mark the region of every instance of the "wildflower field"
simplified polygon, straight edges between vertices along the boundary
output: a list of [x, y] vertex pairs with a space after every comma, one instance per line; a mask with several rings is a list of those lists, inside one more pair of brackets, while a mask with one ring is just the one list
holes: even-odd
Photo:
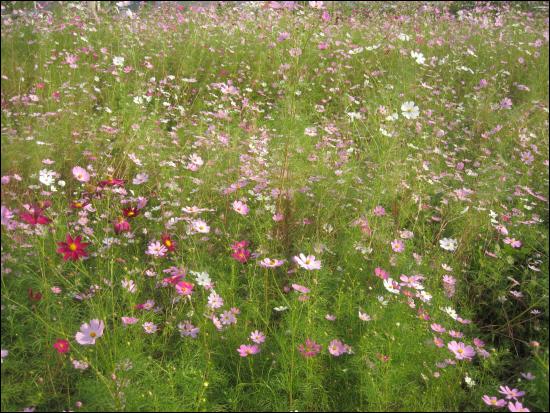
[[2, 2], [1, 21], [1, 262], [1, 411], [548, 411], [548, 146], [548, 3], [446, 2], [403, 3], [273, 2], [221, 2], [208, 8], [167, 2], [130, 9], [125, 2], [105, 2], [98, 12], [82, 2]]

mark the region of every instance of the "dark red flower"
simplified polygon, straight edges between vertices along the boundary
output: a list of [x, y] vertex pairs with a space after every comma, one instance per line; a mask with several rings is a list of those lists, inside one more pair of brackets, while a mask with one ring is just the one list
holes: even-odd
[[39, 292], [33, 292], [32, 288], [29, 288], [28, 291], [28, 295], [30, 300], [33, 301], [40, 301], [42, 298], [42, 294]]
[[169, 252], [171, 252], [175, 251], [176, 245], [174, 241], [172, 240], [168, 234], [163, 234], [161, 238], [163, 245], [167, 248]]
[[138, 215], [139, 215], [139, 209], [138, 209], [134, 207], [129, 207], [131, 208], [124, 208], [123, 210], [123, 214], [125, 217], [132, 218]]
[[64, 261], [69, 260], [76, 261], [83, 257], [89, 256], [85, 249], [89, 244], [81, 242], [82, 238], [80, 235], [73, 239], [68, 233], [66, 237], [66, 242], [57, 242], [58, 246], [57, 252], [64, 255]]

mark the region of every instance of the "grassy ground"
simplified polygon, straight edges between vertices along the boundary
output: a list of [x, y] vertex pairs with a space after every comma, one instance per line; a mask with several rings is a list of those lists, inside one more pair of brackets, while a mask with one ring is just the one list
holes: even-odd
[[[548, 15], [538, 9], [482, 4], [462, 10], [454, 3], [436, 6], [405, 3], [391, 7], [379, 4], [358, 8], [258, 2], [205, 10], [165, 6], [129, 14], [106, 8], [96, 18], [81, 6], [33, 11], [20, 2], [2, 2], [2, 410], [43, 410], [376, 411], [490, 411], [482, 396], [496, 396], [509, 409], [548, 410]], [[88, 342], [76, 334], [95, 318], [105, 325]], [[300, 348], [308, 338], [322, 347], [306, 358]], [[265, 258], [286, 260], [272, 269], [260, 265]], [[187, 336], [180, 334], [185, 321], [200, 330]], [[500, 386], [524, 392], [506, 397]], [[80, 236], [86, 247], [65, 238]]]

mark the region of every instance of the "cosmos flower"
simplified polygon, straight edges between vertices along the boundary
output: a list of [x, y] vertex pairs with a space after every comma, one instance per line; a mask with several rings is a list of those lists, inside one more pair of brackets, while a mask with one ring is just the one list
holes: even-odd
[[158, 329], [157, 325], [151, 322], [146, 322], [142, 324], [143, 330], [144, 328], [145, 333], [150, 334], [151, 334], [155, 333]]
[[403, 241], [399, 239], [396, 239], [391, 242], [392, 251], [400, 253], [403, 252], [405, 248], [404, 242]]
[[94, 345], [97, 338], [102, 337], [104, 330], [104, 322], [97, 319], [90, 320], [90, 324], [86, 323], [83, 323], [80, 328], [80, 331], [76, 333], [75, 338], [78, 343], [82, 345]]
[[300, 256], [294, 256], [293, 258], [296, 263], [301, 267], [307, 270], [319, 270], [321, 267], [321, 261], [317, 261], [315, 256], [311, 255], [306, 256], [302, 253], [298, 255]]
[[70, 349], [70, 345], [69, 341], [62, 339], [58, 339], [53, 346], [58, 352], [59, 353], [63, 354], [68, 352]]
[[190, 321], [187, 320], [183, 322], [178, 324], [178, 328], [181, 336], [183, 337], [187, 337], [196, 338], [200, 331], [200, 329], [199, 328], [194, 326]]
[[314, 341], [308, 338], [307, 338], [305, 342], [305, 344], [300, 344], [298, 347], [300, 354], [304, 357], [313, 357], [320, 353], [322, 349], [321, 345], [320, 345]]
[[472, 346], [468, 346], [461, 342], [457, 342], [453, 340], [447, 344], [448, 349], [453, 352], [457, 360], [471, 360], [475, 355], [475, 351]]
[[80, 182], [81, 182], [85, 183], [90, 181], [90, 175], [87, 171], [87, 170], [79, 166], [75, 166], [72, 170], [73, 176]]
[[192, 294], [193, 292], [194, 284], [182, 281], [181, 281], [177, 283], [175, 287], [177, 292], [179, 295], [188, 296]]
[[508, 407], [510, 412], [530, 412], [530, 410], [522, 405], [522, 403], [518, 401], [512, 402], [512, 401], [508, 403]]
[[250, 336], [251, 341], [252, 341], [257, 344], [261, 344], [265, 342], [266, 337], [263, 332], [261, 332], [257, 330], [253, 331]]
[[503, 399], [499, 399], [495, 398], [497, 397], [484, 395], [482, 399], [487, 405], [498, 408], [506, 406], [506, 401]]
[[249, 212], [249, 207], [244, 202], [240, 201], [236, 200], [238, 201], [234, 201], [232, 205], [234, 211], [244, 216], [248, 214]]
[[80, 235], [73, 239], [68, 233], [66, 236], [66, 242], [57, 242], [58, 247], [57, 252], [64, 255], [63, 259], [66, 261], [69, 260], [76, 261], [83, 257], [89, 256], [85, 249], [90, 244], [81, 242], [82, 238]]
[[259, 265], [264, 268], [273, 268], [278, 267], [284, 264], [285, 260], [273, 259], [269, 258], [265, 258], [261, 261], [260, 261]]
[[148, 245], [148, 249], [145, 253], [154, 257], [164, 257], [168, 251], [168, 250], [164, 245], [157, 241], [153, 241]]
[[444, 238], [439, 241], [439, 243], [441, 248], [448, 251], [452, 251], [451, 252], [456, 250], [458, 244], [457, 240], [449, 238]]
[[248, 355], [252, 355], [256, 354], [260, 352], [260, 347], [255, 344], [254, 345], [250, 345], [242, 344], [237, 350], [237, 351], [241, 357], [247, 357]]
[[506, 399], [517, 399], [525, 395], [525, 392], [519, 390], [515, 388], [511, 389], [507, 386], [500, 386], [499, 391], [501, 394], [505, 395]]
[[418, 118], [419, 114], [419, 110], [418, 106], [416, 106], [414, 102], [410, 101], [406, 101], [408, 102], [404, 102], [401, 106], [401, 111], [403, 116], [408, 119], [414, 119]]

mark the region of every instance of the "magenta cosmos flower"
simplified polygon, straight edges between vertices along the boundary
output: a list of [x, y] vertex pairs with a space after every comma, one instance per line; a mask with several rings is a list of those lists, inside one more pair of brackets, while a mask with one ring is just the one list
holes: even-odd
[[458, 343], [453, 340], [447, 344], [448, 349], [454, 353], [457, 360], [462, 360], [464, 359], [471, 360], [475, 354], [473, 347], [465, 345], [462, 341]]
[[321, 261], [317, 261], [315, 256], [311, 255], [306, 256], [302, 253], [298, 256], [294, 256], [294, 261], [301, 267], [307, 270], [317, 270], [321, 268]]
[[73, 176], [80, 182], [89, 182], [90, 178], [90, 176], [88, 172], [83, 168], [79, 166], [75, 166], [72, 170]]
[[70, 345], [69, 341], [62, 339], [58, 339], [53, 346], [58, 352], [59, 353], [64, 354], [62, 353], [67, 353], [70, 349]]
[[79, 332], [76, 333], [75, 338], [78, 343], [82, 345], [91, 345], [95, 344], [95, 340], [103, 335], [104, 329], [104, 323], [102, 320], [94, 319], [90, 321], [90, 324], [86, 323], [82, 324]]

